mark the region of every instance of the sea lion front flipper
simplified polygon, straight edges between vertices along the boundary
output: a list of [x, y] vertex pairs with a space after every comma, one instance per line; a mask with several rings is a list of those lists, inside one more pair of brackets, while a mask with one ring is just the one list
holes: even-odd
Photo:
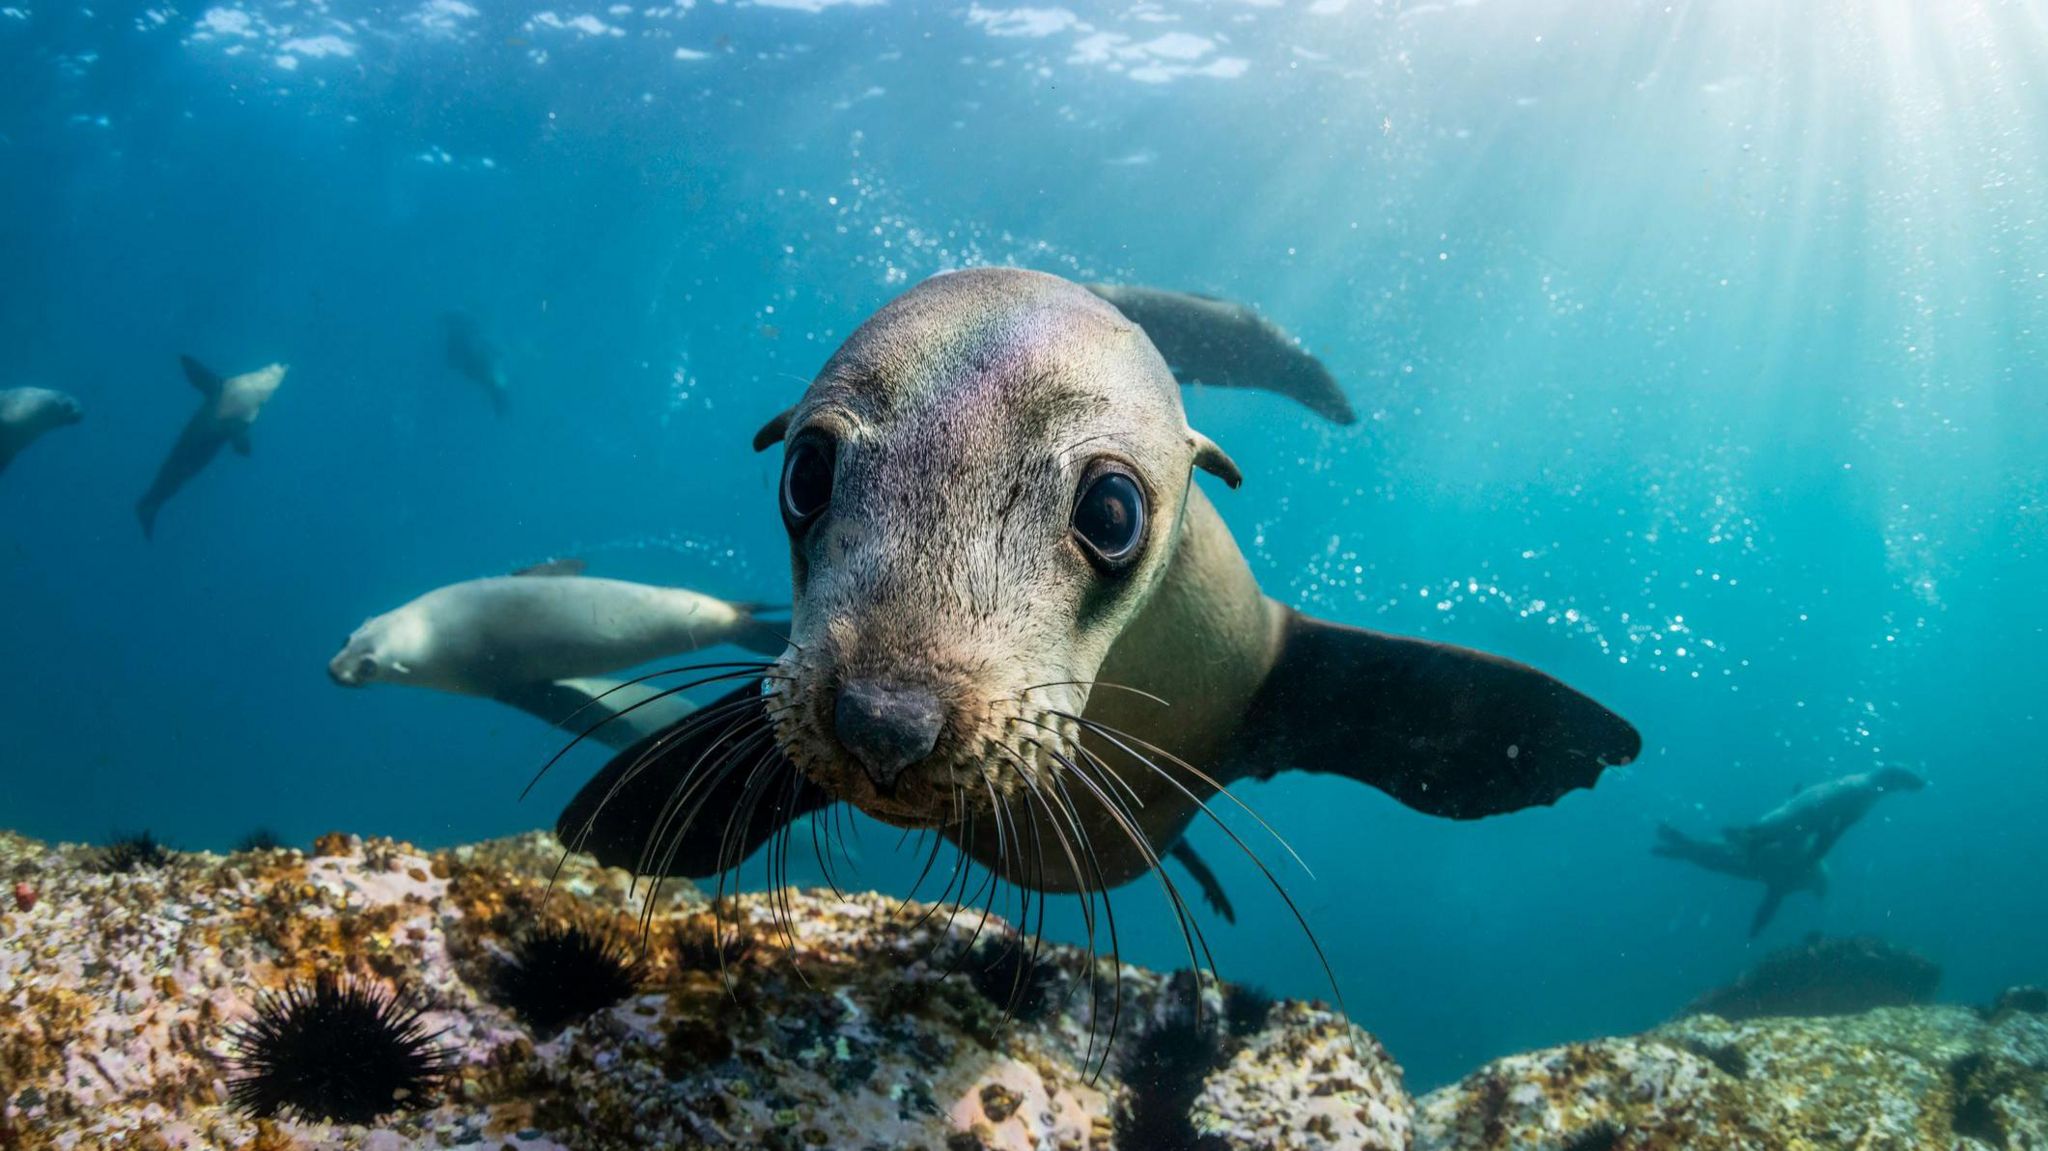
[[224, 384], [224, 378], [189, 355], [180, 355], [180, 362], [188, 381], [205, 396], [210, 399], [219, 395]]
[[621, 750], [662, 729], [668, 727], [695, 711], [695, 705], [680, 695], [664, 695], [651, 684], [593, 677], [519, 686], [498, 691], [493, 698], [563, 730]]
[[1209, 297], [1140, 286], [1096, 283], [1085, 285], [1087, 290], [1112, 304], [1147, 335], [1181, 383], [1270, 390], [1294, 399], [1335, 423], [1352, 424], [1357, 416], [1330, 371], [1277, 325], [1244, 305]]
[[[762, 680], [754, 680], [682, 720], [644, 738], [614, 757], [580, 790], [557, 819], [557, 833], [567, 847], [593, 854], [601, 864], [636, 870], [646, 849], [653, 847], [652, 866], [663, 874], [703, 879], [737, 864], [790, 821], [831, 804], [831, 798], [806, 780], [769, 738], [761, 703]], [[745, 826], [734, 823], [745, 814]]]
[[1209, 906], [1228, 923], [1235, 924], [1234, 909], [1218, 879], [1203, 859], [1183, 837], [1169, 849], [1168, 854], [1182, 865], [1196, 882]]
[[1785, 893], [1780, 887], [1769, 887], [1754, 914], [1748, 937], [1753, 939], [1760, 935], [1774, 918], [1782, 903]]
[[229, 442], [232, 449], [239, 455], [245, 458], [250, 457], [252, 450], [252, 445], [248, 434], [245, 430], [230, 438]]
[[1575, 788], [1592, 787], [1605, 767], [1631, 762], [1641, 749], [1640, 736], [1628, 722], [1592, 699], [1532, 667], [1469, 649], [1338, 625], [1290, 612], [1282, 651], [1226, 752], [1225, 779], [1251, 774], [1263, 779], [1290, 768], [1339, 774], [1373, 785], [1413, 809], [1455, 819], [1475, 819], [1553, 802]]

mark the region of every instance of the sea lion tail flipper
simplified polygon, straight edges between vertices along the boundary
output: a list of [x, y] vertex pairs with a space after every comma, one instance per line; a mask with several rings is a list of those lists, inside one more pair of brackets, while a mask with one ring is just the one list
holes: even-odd
[[220, 375], [188, 355], [180, 355], [180, 362], [187, 379], [196, 389], [209, 398], [217, 396], [223, 387], [224, 381]]
[[1662, 857], [1680, 859], [1694, 859], [1698, 853], [1700, 843], [1667, 823], [1660, 823], [1657, 828], [1657, 842], [1652, 848], [1652, 854]]
[[1170, 848], [1168, 854], [1186, 869], [1199, 886], [1205, 900], [1212, 909], [1228, 923], [1235, 924], [1234, 909], [1217, 877], [1186, 839], [1182, 837]]
[[1230, 745], [1231, 775], [1254, 774], [1263, 778], [1288, 768], [1339, 774], [1376, 786], [1411, 808], [1448, 818], [1473, 819], [1553, 803], [1571, 790], [1593, 786], [1605, 768], [1631, 762], [1641, 750], [1640, 736], [1628, 722], [1596, 701], [1535, 668], [1470, 649], [1334, 624], [1290, 612], [1282, 651]]
[[1337, 424], [1352, 424], [1357, 415], [1330, 370], [1285, 331], [1245, 305], [1211, 297], [1133, 285], [1088, 284], [1087, 290], [1113, 305], [1144, 332], [1182, 383], [1269, 390], [1290, 397]]
[[[654, 872], [698, 879], [735, 866], [790, 821], [830, 805], [831, 798], [807, 780], [768, 738], [761, 704], [762, 681], [757, 679], [619, 753], [580, 790], [557, 819], [557, 833], [568, 848], [593, 854], [602, 865], [636, 869], [645, 853]], [[745, 827], [733, 822], [739, 813], [748, 813]]]
[[1780, 888], [1774, 886], [1768, 888], [1753, 917], [1748, 937], [1753, 939], [1760, 935], [1774, 918], [1782, 903], [1785, 892]]

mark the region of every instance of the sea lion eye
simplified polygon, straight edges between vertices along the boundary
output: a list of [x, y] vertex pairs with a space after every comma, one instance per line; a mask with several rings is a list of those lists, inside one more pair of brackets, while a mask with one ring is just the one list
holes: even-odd
[[356, 673], [359, 678], [366, 679], [374, 677], [378, 669], [378, 665], [374, 657], [365, 656], [360, 659], [356, 668]]
[[1073, 519], [1074, 534], [1098, 565], [1114, 569], [1126, 566], [1136, 557], [1144, 535], [1145, 506], [1143, 492], [1134, 478], [1125, 472], [1112, 470], [1099, 473], [1083, 489], [1076, 504]]
[[831, 441], [820, 436], [803, 436], [793, 443], [786, 458], [781, 491], [783, 516], [792, 531], [802, 528], [828, 507], [832, 496], [834, 476], [834, 453]]

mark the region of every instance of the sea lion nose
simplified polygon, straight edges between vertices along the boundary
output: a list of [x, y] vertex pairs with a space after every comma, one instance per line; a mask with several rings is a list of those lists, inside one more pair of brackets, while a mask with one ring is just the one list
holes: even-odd
[[932, 692], [919, 688], [908, 688], [866, 681], [849, 681], [839, 689], [835, 710], [835, 730], [840, 741], [861, 763], [878, 790], [890, 793], [905, 769], [930, 754], [943, 727], [946, 712]]

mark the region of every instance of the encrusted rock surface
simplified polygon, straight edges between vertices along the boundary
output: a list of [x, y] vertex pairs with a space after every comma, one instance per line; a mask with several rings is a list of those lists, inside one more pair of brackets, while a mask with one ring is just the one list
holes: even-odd
[[[99, 875], [89, 847], [54, 847], [0, 832], [0, 879], [17, 888], [0, 906], [0, 1149], [173, 1148], [577, 1149], [735, 1147], [868, 1149], [1098, 1151], [1114, 1148], [1120, 1064], [1147, 1025], [1176, 1011], [1167, 977], [1123, 967], [1124, 1024], [1104, 1059], [1102, 1022], [1093, 1038], [1084, 956], [1049, 945], [1051, 1009], [1010, 1018], [967, 978], [944, 976], [971, 944], [1009, 930], [970, 912], [951, 917], [878, 897], [789, 892], [710, 903], [688, 884], [671, 883], [653, 909], [641, 993], [551, 1036], [536, 1035], [490, 998], [491, 973], [516, 933], [550, 921], [631, 934], [643, 905], [623, 874], [572, 856], [557, 876], [559, 845], [540, 834], [432, 853], [387, 841], [325, 836], [311, 853], [181, 854], [166, 868]], [[229, 1104], [234, 1025], [250, 1018], [264, 993], [328, 970], [408, 991], [460, 1068], [427, 1110], [393, 1114], [378, 1129], [245, 1117]], [[1283, 1004], [1203, 1081], [1194, 1118], [1218, 1146], [1301, 1149], [1403, 1147], [1412, 1109], [1397, 1069], [1373, 1039], [1315, 1005]], [[796, 925], [790, 941], [774, 925], [778, 898]]]
[[1416, 1151], [1680, 1151], [1952, 1151], [2048, 1149], [2048, 1018], [2021, 1011], [2004, 1012], [1991, 1021], [1966, 1007], [1879, 1008], [1854, 1017], [1757, 1019], [1736, 1024], [1714, 1016], [1694, 1016], [1636, 1037], [1575, 1044], [1502, 1059], [1418, 1102]]

